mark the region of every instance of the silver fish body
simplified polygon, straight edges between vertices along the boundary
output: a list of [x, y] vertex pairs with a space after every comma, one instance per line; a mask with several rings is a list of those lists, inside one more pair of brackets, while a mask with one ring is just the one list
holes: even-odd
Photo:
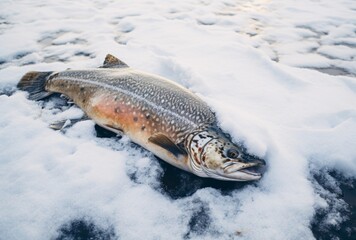
[[[94, 121], [101, 126], [115, 132], [123, 132], [134, 142], [149, 150], [162, 159], [173, 165], [202, 177], [210, 177], [225, 180], [242, 181], [259, 179], [262, 175], [255, 171], [241, 171], [254, 166], [262, 165], [261, 161], [255, 160], [248, 163], [242, 158], [242, 151], [240, 147], [232, 143], [217, 127], [217, 121], [214, 114], [210, 109], [207, 104], [187, 89], [165, 78], [130, 68], [124, 63], [111, 55], [107, 55], [103, 68], [88, 70], [70, 70], [54, 73], [41, 73], [31, 72], [24, 76], [18, 85], [20, 89], [30, 91], [30, 98], [39, 99], [51, 93], [57, 92], [66, 95], [71, 99]], [[228, 148], [235, 148], [235, 159], [227, 156]], [[225, 172], [227, 163], [236, 167], [230, 172]]]

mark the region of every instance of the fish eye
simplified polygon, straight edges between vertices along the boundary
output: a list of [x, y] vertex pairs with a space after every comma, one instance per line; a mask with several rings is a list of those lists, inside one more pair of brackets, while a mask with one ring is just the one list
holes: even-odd
[[232, 158], [237, 158], [239, 156], [239, 152], [235, 149], [229, 149], [227, 152], [227, 157]]

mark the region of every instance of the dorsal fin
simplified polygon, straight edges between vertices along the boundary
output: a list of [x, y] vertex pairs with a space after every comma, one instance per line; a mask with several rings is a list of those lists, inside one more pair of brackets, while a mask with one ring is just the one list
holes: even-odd
[[106, 56], [102, 67], [105, 68], [124, 68], [129, 67], [128, 65], [114, 56], [110, 54], [107, 54]]
[[186, 153], [185, 151], [180, 148], [170, 139], [165, 135], [161, 133], [156, 133], [148, 139], [151, 142], [165, 149], [170, 152], [177, 157], [180, 155], [185, 155]]

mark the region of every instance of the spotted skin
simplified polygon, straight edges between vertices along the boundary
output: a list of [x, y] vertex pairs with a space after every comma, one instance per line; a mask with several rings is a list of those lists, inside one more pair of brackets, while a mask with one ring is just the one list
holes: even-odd
[[46, 90], [50, 92], [60, 92], [72, 99], [92, 119], [98, 124], [111, 130], [115, 129], [124, 132], [135, 142], [151, 151], [157, 156], [178, 167], [189, 171], [189, 152], [178, 157], [150, 142], [149, 138], [154, 135], [160, 133], [166, 136], [177, 145], [182, 144], [189, 134], [194, 130], [215, 124], [216, 120], [214, 115], [207, 105], [196, 96], [188, 90], [167, 79], [132, 69], [128, 68], [84, 70], [80, 71], [70, 70], [53, 74], [46, 83]]
[[149, 150], [162, 159], [173, 165], [202, 177], [209, 177], [229, 181], [241, 181], [258, 180], [262, 176], [258, 168], [265, 165], [264, 161], [245, 154], [243, 148], [231, 142], [228, 136], [219, 129], [214, 115], [207, 105], [191, 92], [179, 85], [167, 79], [130, 68], [129, 66], [112, 55], [108, 54], [102, 67], [94, 70], [69, 70], [55, 73], [51, 72], [29, 72], [24, 75], [18, 84], [18, 88], [29, 93], [29, 99], [38, 100], [45, 98], [54, 92], [62, 93], [72, 99], [88, 116], [101, 126], [115, 132], [126, 134], [134, 142]]

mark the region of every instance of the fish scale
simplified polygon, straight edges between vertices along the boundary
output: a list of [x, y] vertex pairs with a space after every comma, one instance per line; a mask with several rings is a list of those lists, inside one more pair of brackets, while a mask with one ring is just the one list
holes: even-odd
[[[48, 91], [62, 91], [57, 86], [64, 82], [66, 86], [73, 85], [88, 85], [89, 88], [99, 88], [103, 87], [116, 96], [122, 95], [125, 99], [122, 104], [129, 104], [135, 107], [133, 111], [140, 111], [144, 108], [156, 113], [157, 117], [162, 120], [157, 123], [167, 128], [174, 126], [176, 133], [189, 128], [195, 128], [214, 123], [216, 120], [214, 115], [207, 105], [189, 91], [170, 81], [157, 76], [131, 69], [102, 69], [86, 71], [75, 71], [73, 70], [62, 72], [55, 76], [47, 86]], [[64, 94], [72, 95], [65, 90]], [[75, 98], [75, 96], [68, 96], [71, 98]], [[78, 95], [75, 91], [74, 95]]]

